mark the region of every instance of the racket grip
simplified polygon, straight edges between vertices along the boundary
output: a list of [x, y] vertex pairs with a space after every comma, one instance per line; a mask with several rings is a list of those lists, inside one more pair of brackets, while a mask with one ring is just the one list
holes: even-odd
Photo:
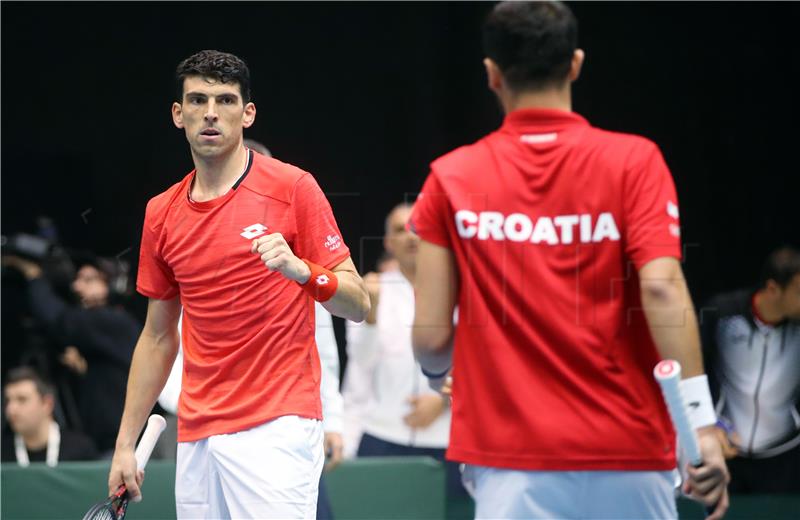
[[137, 469], [143, 471], [152, 453], [154, 447], [160, 435], [166, 427], [166, 421], [161, 415], [154, 414], [149, 417], [146, 428], [138, 445], [135, 451], [135, 456], [137, 463]]

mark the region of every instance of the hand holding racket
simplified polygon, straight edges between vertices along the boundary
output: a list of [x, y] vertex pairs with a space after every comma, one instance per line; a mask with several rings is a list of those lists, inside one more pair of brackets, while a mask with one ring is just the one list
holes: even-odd
[[[138, 488], [142, 482], [144, 469], [150, 457], [155, 444], [166, 425], [165, 419], [159, 415], [153, 414], [148, 420], [147, 426], [134, 454], [136, 468], [135, 481], [127, 480], [127, 484], [123, 483], [115, 487], [110, 483], [112, 491], [107, 499], [92, 506], [84, 516], [82, 520], [122, 520], [125, 516], [129, 499], [136, 501], [141, 500], [141, 494]], [[116, 460], [118, 454], [114, 454]]]
[[698, 440], [698, 436], [690, 422], [680, 385], [681, 369], [679, 362], [672, 360], [663, 360], [655, 366], [654, 375], [660, 386], [681, 447], [689, 461], [688, 478], [683, 486], [683, 491], [687, 496], [704, 503], [709, 520], [716, 520], [722, 517], [728, 508], [727, 483], [729, 479], [721, 447], [714, 433], [702, 433], [702, 439]]

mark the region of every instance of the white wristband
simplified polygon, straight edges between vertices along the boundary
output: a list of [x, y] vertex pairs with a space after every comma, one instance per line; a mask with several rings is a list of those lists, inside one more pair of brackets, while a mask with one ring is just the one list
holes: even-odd
[[681, 380], [679, 384], [685, 407], [691, 427], [695, 429], [715, 424], [717, 419], [710, 392], [707, 375], [701, 375]]

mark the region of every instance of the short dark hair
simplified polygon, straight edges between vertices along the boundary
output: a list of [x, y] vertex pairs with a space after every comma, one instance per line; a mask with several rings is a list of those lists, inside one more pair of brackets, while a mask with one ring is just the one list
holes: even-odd
[[572, 58], [577, 47], [578, 29], [577, 21], [570, 9], [559, 1], [527, 2], [508, 1], [497, 4], [486, 19], [483, 30], [483, 42], [485, 55], [497, 64], [510, 88], [515, 91], [539, 90], [563, 84], [569, 72]]
[[244, 105], [250, 101], [250, 73], [245, 61], [232, 54], [214, 50], [202, 50], [183, 60], [176, 69], [177, 96], [179, 103], [183, 98], [183, 90], [185, 77], [196, 76], [210, 78], [223, 83], [238, 83]]
[[768, 257], [763, 265], [760, 280], [760, 287], [764, 288], [769, 280], [775, 281], [780, 287], [785, 288], [796, 275], [800, 274], [800, 251], [790, 246], [784, 246], [773, 251]]
[[42, 397], [47, 396], [53, 396], [55, 393], [53, 386], [48, 382], [36, 371], [32, 367], [22, 366], [10, 370], [5, 380], [4, 387], [10, 384], [13, 384], [25, 381], [32, 381], [34, 384], [38, 392]]

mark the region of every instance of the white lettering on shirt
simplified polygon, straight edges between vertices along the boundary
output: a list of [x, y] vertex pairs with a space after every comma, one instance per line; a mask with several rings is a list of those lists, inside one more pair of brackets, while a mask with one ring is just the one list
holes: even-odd
[[455, 222], [459, 236], [466, 238], [473, 238], [477, 232], [477, 227], [478, 217], [476, 213], [468, 210], [458, 210], [455, 215]]
[[580, 243], [600, 242], [604, 240], [620, 241], [620, 233], [613, 214], [609, 212], [599, 213], [593, 226], [592, 214], [574, 214], [551, 216], [541, 216], [534, 220], [524, 213], [513, 213], [507, 216], [495, 211], [475, 212], [468, 210], [458, 210], [455, 214], [455, 222], [458, 235], [465, 239], [493, 240], [500, 241], [508, 240], [518, 242], [545, 243], [550, 245], [571, 244], [576, 241], [576, 227], [577, 225]]

